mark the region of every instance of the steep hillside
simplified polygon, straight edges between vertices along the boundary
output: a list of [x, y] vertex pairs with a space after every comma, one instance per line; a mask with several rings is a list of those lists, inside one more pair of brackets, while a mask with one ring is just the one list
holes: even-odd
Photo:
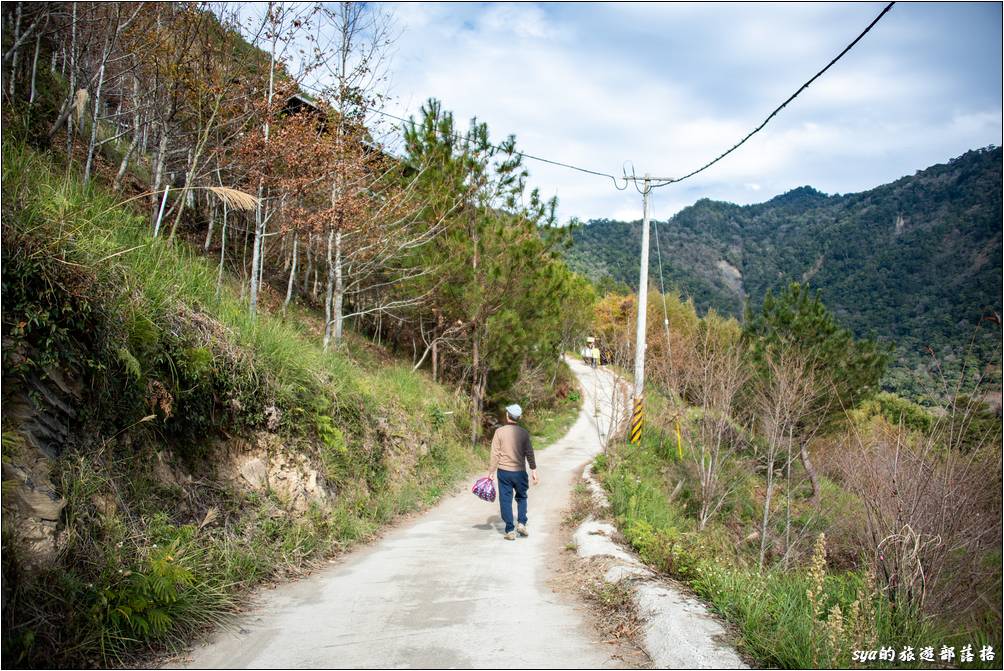
[[[727, 314], [741, 315], [745, 301], [758, 306], [766, 292], [792, 281], [806, 282], [822, 291], [822, 297], [839, 319], [859, 336], [874, 335], [898, 344], [905, 368], [894, 368], [886, 384], [917, 395], [922, 391], [907, 369], [920, 373], [931, 367], [925, 352], [928, 345], [956, 369], [983, 316], [1001, 310], [1001, 148], [973, 150], [955, 159], [863, 193], [830, 196], [804, 186], [761, 204], [743, 206], [703, 199], [658, 225], [666, 282], [694, 300], [701, 312], [711, 308]], [[637, 284], [636, 260], [640, 237], [640, 223], [596, 220], [575, 231], [574, 244], [567, 257], [571, 266], [600, 282], [606, 277], [633, 287]], [[994, 344], [978, 336], [977, 358], [989, 359]], [[651, 270], [656, 279], [658, 271], [654, 249]]]
[[[323, 353], [315, 335], [321, 323], [313, 311], [296, 307], [285, 317], [264, 310], [252, 319], [240, 298], [237, 278], [217, 278], [217, 268], [183, 244], [150, 238], [145, 219], [100, 186], [85, 186], [49, 156], [5, 140], [3, 151], [3, 478], [4, 665], [107, 665], [184, 641], [233, 610], [242, 593], [263, 580], [278, 579], [371, 536], [394, 517], [435, 502], [456, 480], [484, 464], [484, 448], [470, 445], [469, 400], [351, 333], [343, 351]], [[555, 433], [553, 413], [540, 412], [534, 433]]]
[[367, 20], [376, 11], [356, 2], [322, 8], [284, 7], [263, 14], [255, 31], [233, 6], [22, 3], [4, 6], [3, 215], [3, 665], [8, 666], [120, 666], [186, 642], [227, 616], [252, 586], [296, 573], [373, 534], [401, 514], [425, 507], [485, 462], [485, 436], [503, 403], [520, 402], [539, 445], [561, 434], [579, 412], [574, 378], [558, 355], [588, 324], [593, 293], [558, 257], [565, 231], [554, 225], [554, 205], [526, 191], [519, 154], [496, 164], [487, 126], [473, 123], [467, 134], [479, 143], [457, 142], [452, 113], [430, 100], [404, 136], [404, 155], [384, 151], [361, 112], [379, 98], [368, 61], [391, 44], [375, 35], [371, 45], [337, 32], [306, 69], [362, 60], [328, 95], [304, 98], [281, 54], [324, 28]]

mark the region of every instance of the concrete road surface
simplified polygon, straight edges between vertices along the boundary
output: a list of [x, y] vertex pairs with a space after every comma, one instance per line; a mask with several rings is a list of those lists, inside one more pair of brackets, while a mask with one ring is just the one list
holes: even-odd
[[602, 449], [600, 433], [609, 429], [614, 377], [602, 369], [595, 371], [576, 361], [569, 361], [585, 396], [578, 420], [563, 438], [537, 454], [540, 484], [529, 489], [529, 537], [506, 542], [497, 504], [483, 501], [471, 494], [468, 485], [419, 517], [395, 529], [376, 542], [351, 553], [331, 567], [302, 580], [260, 594], [255, 608], [231, 629], [219, 632], [213, 641], [194, 650], [187, 665], [197, 668], [431, 667], [572, 668], [618, 667], [622, 664], [590, 628], [584, 614], [569, 598], [552, 591], [547, 584], [565, 544], [561, 523], [577, 470]]

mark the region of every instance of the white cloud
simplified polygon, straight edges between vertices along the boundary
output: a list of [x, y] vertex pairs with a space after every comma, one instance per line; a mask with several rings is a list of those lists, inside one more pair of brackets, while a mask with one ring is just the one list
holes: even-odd
[[[414, 114], [428, 97], [438, 97], [464, 127], [471, 115], [487, 122], [495, 139], [516, 133], [521, 150], [617, 175], [629, 159], [637, 171], [682, 175], [733, 145], [797, 87], [837, 53], [877, 14], [883, 4], [542, 4], [404, 3], [387, 6], [403, 30], [392, 66], [392, 112]], [[829, 193], [866, 189], [980, 146], [1001, 143], [1000, 6], [897, 5], [857, 47], [736, 153], [693, 180], [663, 189], [654, 201], [660, 219], [703, 196], [743, 203], [762, 201], [798, 185], [810, 184]], [[636, 190], [616, 191], [610, 181], [528, 160], [532, 184], [560, 198], [559, 216], [639, 218], [641, 204]]]

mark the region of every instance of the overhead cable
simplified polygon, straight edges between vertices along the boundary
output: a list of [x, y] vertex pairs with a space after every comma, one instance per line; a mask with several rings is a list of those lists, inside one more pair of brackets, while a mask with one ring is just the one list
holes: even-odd
[[[512, 151], [513, 155], [591, 175], [609, 178], [618, 190], [624, 190], [627, 186], [627, 182], [651, 181], [649, 188], [656, 188], [686, 180], [708, 169], [736, 150], [762, 129], [790, 103], [848, 53], [891, 9], [897, 3], [889, 2], [864, 30], [824, 67], [802, 85], [790, 96], [776, 108], [756, 127], [730, 148], [700, 167], [680, 177], [674, 178], [657, 178], [652, 180], [637, 177], [633, 168], [630, 176], [624, 171], [624, 176], [619, 178], [609, 173], [585, 168], [560, 161], [549, 159], [520, 151]], [[413, 124], [413, 119], [407, 119], [373, 107], [361, 106], [366, 111], [384, 116], [404, 124]], [[469, 139], [455, 132], [450, 135], [461, 142]], [[488, 144], [488, 146], [498, 151], [510, 151], [500, 146]], [[318, 93], [323, 92], [301, 83], [300, 86]], [[619, 180], [623, 180], [623, 187]]]
[[652, 187], [659, 187], [683, 181], [700, 173], [709, 168], [730, 154], [741, 146], [754, 135], [762, 129], [784, 108], [851, 50], [892, 8], [895, 2], [890, 2], [863, 31], [834, 58], [822, 69], [818, 72], [768, 115], [765, 120], [729, 149], [704, 165], [681, 177], [658, 180]]
[[[623, 187], [618, 184], [618, 178], [611, 174], [593, 170], [558, 161], [545, 158], [516, 150], [511, 153], [528, 159], [581, 172], [587, 174], [604, 177], [611, 179], [618, 190], [622, 190], [626, 187], [626, 183]], [[385, 116], [405, 124], [412, 124], [414, 121], [397, 116], [376, 108], [365, 107], [368, 111]], [[462, 136], [453, 132], [452, 136], [457, 139], [463, 141], [467, 139]], [[505, 149], [497, 145], [488, 145], [494, 149], [504, 151]]]
[[[611, 174], [589, 169], [563, 162], [545, 158], [517, 150], [511, 152], [521, 157], [556, 166], [588, 174], [611, 179], [618, 190], [624, 190], [627, 186], [626, 182], [622, 187], [618, 182], [618, 178]], [[384, 116], [404, 124], [413, 124], [414, 120], [401, 117], [377, 108], [365, 106], [359, 106], [366, 111]], [[468, 141], [468, 138], [458, 133], [450, 133], [449, 135], [458, 141]], [[510, 151], [498, 145], [488, 144], [488, 146], [498, 151]], [[309, 87], [301, 83], [300, 86], [318, 93], [323, 92], [313, 87]]]

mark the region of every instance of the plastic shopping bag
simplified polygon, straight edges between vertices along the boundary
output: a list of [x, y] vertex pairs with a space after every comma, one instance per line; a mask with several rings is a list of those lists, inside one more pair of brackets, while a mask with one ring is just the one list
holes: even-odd
[[472, 493], [485, 501], [494, 502], [496, 499], [496, 490], [492, 479], [488, 477], [482, 477], [476, 481], [472, 487]]

